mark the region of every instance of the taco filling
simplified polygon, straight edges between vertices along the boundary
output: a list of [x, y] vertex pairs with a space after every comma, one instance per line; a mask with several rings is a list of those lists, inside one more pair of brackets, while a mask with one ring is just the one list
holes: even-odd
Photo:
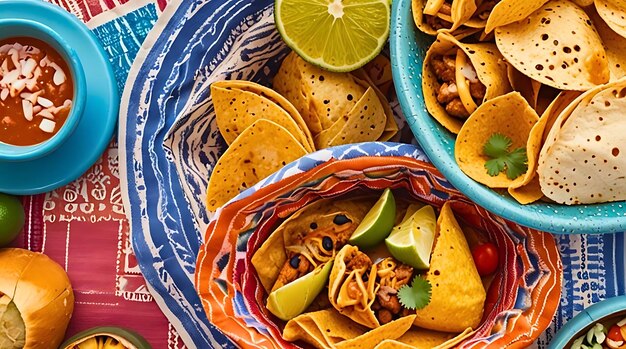
[[424, 14], [425, 22], [431, 27], [435, 30], [446, 29], [452, 29], [451, 7], [452, 5], [450, 0], [445, 1], [429, 0], [426, 4], [424, 8]]
[[345, 308], [351, 308], [356, 312], [373, 312], [380, 326], [396, 319], [409, 315], [411, 311], [403, 307], [398, 298], [398, 290], [403, 286], [409, 284], [414, 273], [414, 268], [401, 263], [390, 257], [386, 258], [376, 264], [364, 253], [356, 249], [351, 249], [343, 256], [346, 267], [344, 274], [345, 280], [339, 289], [336, 302], [336, 306], [340, 309]]
[[339, 214], [334, 217], [333, 222], [336, 226], [331, 226], [326, 229], [311, 227], [314, 231], [305, 235], [297, 236], [290, 246], [286, 246], [287, 258], [280, 271], [277, 279], [271, 290], [275, 290], [313, 271], [316, 267], [329, 261], [335, 256], [337, 250], [344, 246], [347, 242], [355, 228], [353, 222], [346, 215]]
[[431, 64], [440, 86], [435, 92], [437, 100], [445, 109], [448, 114], [457, 118], [466, 119], [477, 107], [482, 101], [486, 93], [486, 86], [479, 80], [475, 69], [462, 50], [457, 49], [455, 53], [447, 55], [438, 55], [433, 57]]

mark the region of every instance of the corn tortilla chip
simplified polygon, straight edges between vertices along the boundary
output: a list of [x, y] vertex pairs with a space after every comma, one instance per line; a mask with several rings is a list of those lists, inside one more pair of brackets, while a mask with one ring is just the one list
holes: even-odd
[[380, 141], [387, 141], [391, 139], [398, 134], [399, 128], [394, 116], [394, 113], [387, 98], [372, 79], [369, 74], [363, 69], [359, 69], [351, 73], [355, 76], [355, 77], [362, 80], [361, 84], [365, 86], [366, 85], [373, 89], [376, 93], [377, 96], [383, 107], [386, 118], [386, 121], [383, 133], [381, 135], [377, 140]]
[[571, 90], [585, 90], [607, 82], [610, 76], [607, 57], [598, 33], [594, 29], [588, 16], [581, 8], [569, 1], [563, 0], [551, 0], [524, 20], [496, 28], [496, 43], [500, 51], [507, 61], [524, 74], [535, 80], [558, 89]]
[[625, 76], [626, 76], [626, 38], [618, 34], [610, 28], [598, 14], [594, 7], [590, 7], [587, 11], [597, 31], [601, 38], [604, 45], [609, 63], [609, 67], [611, 75], [611, 81], [615, 81]]
[[298, 126], [290, 114], [269, 99], [250, 92], [228, 87], [223, 87], [227, 81], [225, 81], [220, 84], [214, 83], [211, 87], [211, 95], [213, 100], [218, 128], [227, 144], [231, 144], [241, 132], [251, 125], [258, 119], [266, 119], [276, 123], [283, 127], [309, 152], [313, 151], [306, 136]]
[[455, 347], [474, 333], [470, 327], [456, 336], [454, 333], [448, 333], [422, 329], [417, 327], [414, 327], [396, 340], [386, 340], [380, 343], [375, 349], [394, 349], [398, 348], [409, 349], [447, 349]]
[[542, 191], [550, 199], [563, 204], [588, 204], [626, 200], [626, 177], [620, 175], [626, 167], [626, 137], [624, 133], [626, 126], [626, 120], [623, 116], [623, 112], [626, 108], [626, 78], [585, 92], [562, 112], [552, 128], [539, 156], [538, 173]]
[[455, 148], [455, 158], [461, 170], [474, 180], [491, 188], [508, 188], [514, 180], [508, 178], [504, 171], [495, 176], [489, 176], [485, 164], [490, 158], [484, 153], [483, 148], [493, 134], [498, 133], [508, 137], [512, 140], [511, 150], [521, 147], [526, 147], [531, 129], [539, 119], [536, 112], [530, 107], [525, 99], [517, 92], [513, 92], [496, 98], [480, 106], [464, 124], [456, 139]]
[[452, 133], [458, 133], [463, 125], [463, 120], [449, 115], [441, 104], [437, 101], [436, 92], [441, 86], [430, 62], [435, 56], [448, 54], [459, 48], [467, 55], [476, 72], [477, 78], [487, 87], [483, 103], [493, 98], [509, 92], [511, 88], [508, 80], [507, 67], [497, 49], [495, 45], [490, 43], [466, 44], [460, 42], [449, 34], [441, 33], [428, 51], [424, 61], [422, 85], [424, 93], [424, 100], [428, 111], [436, 120]]
[[485, 32], [488, 33], [492, 32], [495, 28], [519, 21], [527, 17], [536, 10], [550, 0], [500, 0], [492, 10], [487, 20], [485, 28]]
[[390, 322], [379, 327], [368, 331], [360, 336], [341, 342], [336, 345], [336, 349], [373, 349], [381, 342], [386, 339], [395, 339], [401, 336], [410, 329], [415, 318], [415, 315], [409, 315]]
[[455, 218], [448, 201], [442, 208], [437, 221], [437, 229], [434, 247], [432, 252], [430, 268], [425, 277], [432, 286], [432, 293], [430, 303], [423, 309], [417, 310], [414, 325], [427, 329], [445, 332], [464, 332], [468, 327], [475, 328], [479, 326], [483, 313], [486, 294], [463, 232]]
[[290, 162], [299, 158], [307, 153], [306, 149], [283, 127], [271, 121], [264, 119], [259, 119], [243, 131], [220, 158], [212, 171], [209, 182], [207, 197], [207, 207], [210, 211], [214, 211], [244, 190], [252, 186], [262, 179], [273, 173]]
[[598, 13], [609, 27], [618, 34], [625, 38], [626, 38], [626, 1], [622, 0], [595, 0], [594, 3]]

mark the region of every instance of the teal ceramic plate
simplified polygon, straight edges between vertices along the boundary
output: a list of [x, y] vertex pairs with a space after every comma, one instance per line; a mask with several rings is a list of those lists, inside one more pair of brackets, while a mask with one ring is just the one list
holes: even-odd
[[85, 172], [100, 156], [110, 141], [116, 124], [119, 105], [119, 97], [112, 69], [108, 61], [106, 54], [95, 37], [84, 24], [75, 17], [58, 7], [39, 0], [1, 0], [0, 5], [0, 19], [18, 18], [32, 20], [47, 25], [63, 37], [76, 52], [82, 63], [86, 78], [87, 92], [83, 116], [70, 138], [56, 150], [42, 158], [23, 162], [0, 162], [0, 192], [21, 195], [35, 194], [49, 191], [73, 181]]
[[417, 30], [412, 17], [411, 0], [394, 0], [392, 12], [392, 30], [390, 38], [393, 76], [399, 100], [406, 119], [418, 141], [430, 160], [459, 191], [481, 206], [494, 213], [519, 224], [539, 230], [560, 234], [583, 233], [614, 233], [626, 230], [626, 203], [622, 202], [588, 205], [569, 206], [546, 203], [536, 203], [528, 205], [520, 205], [511, 197], [505, 194], [500, 194], [472, 180], [461, 171], [454, 158], [454, 136], [437, 123], [426, 111], [421, 86], [422, 64], [426, 51], [433, 39]]

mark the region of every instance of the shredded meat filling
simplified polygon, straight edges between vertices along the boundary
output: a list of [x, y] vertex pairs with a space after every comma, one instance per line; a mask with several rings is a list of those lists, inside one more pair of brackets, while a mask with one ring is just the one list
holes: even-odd
[[305, 258], [298, 255], [293, 255], [290, 259], [296, 256], [299, 258], [299, 262], [296, 268], [291, 265], [289, 260], [284, 264], [273, 287], [273, 290], [277, 289], [282, 286], [287, 284], [301, 277], [310, 272], [314, 269], [313, 265]]
[[371, 267], [372, 263], [370, 258], [365, 254], [359, 251], [355, 251], [350, 257], [349, 256], [350, 260], [346, 266], [348, 270], [353, 270]]
[[406, 264], [400, 264], [394, 269], [395, 287], [396, 288], [385, 285], [379, 288], [376, 294], [376, 298], [371, 308], [376, 312], [378, 320], [382, 325], [389, 322], [396, 318], [410, 314], [410, 310], [402, 307], [399, 301], [398, 294], [398, 289], [410, 282], [413, 275], [414, 269]]
[[[432, 58], [431, 65], [434, 72], [441, 84], [439, 88], [435, 91], [437, 100], [445, 109], [448, 114], [454, 117], [465, 119], [470, 115], [459, 97], [458, 88], [456, 84], [456, 56], [447, 55], [445, 56], [436, 56]], [[485, 96], [486, 92], [486, 87], [477, 78], [469, 83], [470, 94], [479, 105]]]

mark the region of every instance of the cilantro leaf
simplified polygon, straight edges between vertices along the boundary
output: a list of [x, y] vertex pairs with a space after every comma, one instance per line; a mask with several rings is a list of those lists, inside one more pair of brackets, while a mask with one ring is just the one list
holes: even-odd
[[398, 290], [398, 297], [400, 302], [405, 308], [413, 310], [418, 310], [423, 308], [429, 304], [431, 296], [432, 285], [427, 280], [418, 275], [414, 277], [411, 286], [405, 285]]
[[525, 148], [521, 147], [509, 152], [509, 149], [512, 144], [512, 140], [508, 137], [498, 133], [494, 133], [489, 139], [482, 149], [484, 153], [492, 159], [486, 161], [484, 166], [490, 176], [496, 176], [505, 171], [508, 178], [510, 179], [514, 179], [525, 173], [528, 168], [527, 161], [527, 153]]

